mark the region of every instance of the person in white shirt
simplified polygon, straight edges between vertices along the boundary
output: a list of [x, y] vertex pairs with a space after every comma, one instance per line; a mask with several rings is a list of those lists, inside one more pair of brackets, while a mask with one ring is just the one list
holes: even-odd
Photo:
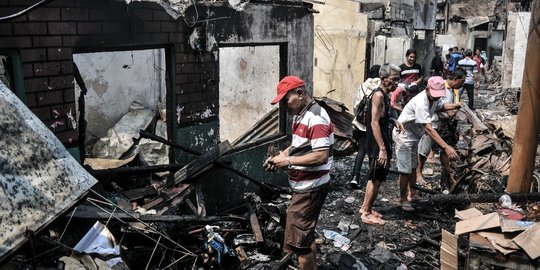
[[398, 179], [399, 183], [401, 207], [404, 211], [415, 211], [410, 202], [417, 202], [422, 203], [430, 200], [419, 196], [416, 192], [414, 188], [416, 184], [416, 174], [418, 151], [418, 143], [421, 137], [426, 133], [443, 149], [449, 158], [453, 159], [457, 159], [458, 155], [454, 148], [449, 145], [444, 141], [433, 127], [431, 123], [434, 115], [439, 111], [452, 110], [460, 108], [460, 104], [445, 104], [441, 97], [444, 97], [446, 93], [445, 83], [443, 78], [439, 76], [429, 78], [426, 90], [417, 95], [406, 105], [397, 121], [404, 126], [401, 132], [394, 128], [393, 133], [393, 139], [395, 143], [396, 159], [397, 168], [399, 173]]
[[[457, 142], [459, 138], [457, 131], [457, 119], [455, 119], [456, 111], [447, 111], [438, 113], [438, 117], [432, 118], [432, 125], [447, 144], [454, 146]], [[419, 185], [426, 184], [422, 174], [423, 167], [431, 150], [438, 151], [440, 150], [435, 142], [428, 134], [424, 134], [420, 140], [418, 146], [418, 166], [416, 172], [416, 180]], [[464, 70], [458, 67], [453, 74], [449, 75], [450, 78], [445, 81], [446, 94], [443, 98], [445, 103], [456, 104], [460, 103], [456, 97], [457, 91], [462, 88], [466, 74]], [[448, 190], [455, 182], [454, 175], [454, 171], [446, 154], [443, 151], [440, 155], [440, 159], [442, 167], [441, 184], [441, 190]], [[437, 122], [435, 118], [439, 118]]]

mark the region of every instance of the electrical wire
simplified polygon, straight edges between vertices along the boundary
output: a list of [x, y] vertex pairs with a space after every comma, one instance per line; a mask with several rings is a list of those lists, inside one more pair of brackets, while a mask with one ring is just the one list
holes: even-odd
[[14, 19], [23, 15], [41, 6], [53, 1], [54, 0], [42, 0], [37, 3], [29, 7], [14, 14], [2, 17], [0, 17], [0, 22], [9, 20]]

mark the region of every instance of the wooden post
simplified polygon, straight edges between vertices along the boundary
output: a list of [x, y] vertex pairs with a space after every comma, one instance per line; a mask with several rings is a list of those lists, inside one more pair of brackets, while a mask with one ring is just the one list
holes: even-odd
[[509, 178], [506, 190], [509, 192], [529, 192], [531, 184], [540, 127], [540, 54], [538, 53], [540, 50], [540, 0], [534, 0], [531, 12], [531, 21], [529, 30], [524, 72], [521, 89], [521, 94], [512, 154], [512, 158]]

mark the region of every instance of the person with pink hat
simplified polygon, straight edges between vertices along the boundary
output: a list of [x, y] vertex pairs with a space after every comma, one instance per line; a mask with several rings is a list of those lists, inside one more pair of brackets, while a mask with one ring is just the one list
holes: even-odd
[[281, 102], [286, 108], [288, 113], [294, 115], [292, 121], [292, 141], [290, 146], [276, 155], [268, 158], [264, 163], [265, 170], [269, 171], [278, 168], [287, 170], [290, 185], [292, 189], [292, 197], [287, 212], [284, 239], [284, 251], [289, 254], [295, 252], [301, 269], [316, 269], [316, 236], [315, 229], [319, 215], [329, 190], [331, 178], [329, 173], [333, 163], [332, 147], [334, 143], [333, 127], [329, 115], [311, 96], [305, 87], [304, 81], [295, 76], [286, 76], [277, 84], [277, 96], [271, 101], [272, 105]]
[[398, 178], [400, 193], [401, 208], [405, 211], [415, 211], [411, 203], [424, 203], [430, 200], [424, 197], [419, 196], [414, 188], [416, 184], [416, 170], [418, 163], [418, 145], [419, 141], [424, 134], [429, 135], [444, 151], [450, 159], [457, 159], [458, 155], [454, 148], [446, 143], [432, 126], [433, 119], [437, 112], [442, 111], [460, 109], [460, 104], [454, 104], [446, 103], [440, 99], [446, 95], [446, 91], [444, 79], [439, 76], [429, 78], [426, 90], [421, 92], [411, 99], [404, 108], [397, 121], [403, 125], [403, 129], [400, 131], [393, 129], [393, 139], [395, 143], [396, 159], [396, 163], [399, 174]]

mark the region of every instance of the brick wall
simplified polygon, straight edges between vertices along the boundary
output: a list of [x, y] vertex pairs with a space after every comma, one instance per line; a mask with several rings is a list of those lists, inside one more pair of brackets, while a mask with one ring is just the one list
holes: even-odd
[[[186, 126], [209, 120], [201, 115], [203, 111], [212, 110], [212, 115], [217, 115], [218, 99], [217, 83], [218, 79], [217, 64], [212, 54], [195, 52], [187, 44], [187, 33], [191, 32], [182, 18], [174, 20], [158, 4], [133, 2], [128, 8], [124, 1], [106, 0], [57, 0], [17, 18], [0, 23], [0, 49], [18, 49], [23, 65], [24, 83], [27, 105], [57, 136], [67, 146], [76, 146], [78, 139], [78, 131], [69, 126], [67, 115], [70, 111], [74, 117], [76, 97], [74, 93], [72, 57], [73, 53], [92, 51], [125, 50], [132, 48], [159, 47], [174, 48], [175, 60], [176, 84], [172, 90], [176, 95], [177, 103], [183, 110], [180, 126]], [[0, 16], [11, 15], [35, 3], [33, 0], [0, 0]]]

